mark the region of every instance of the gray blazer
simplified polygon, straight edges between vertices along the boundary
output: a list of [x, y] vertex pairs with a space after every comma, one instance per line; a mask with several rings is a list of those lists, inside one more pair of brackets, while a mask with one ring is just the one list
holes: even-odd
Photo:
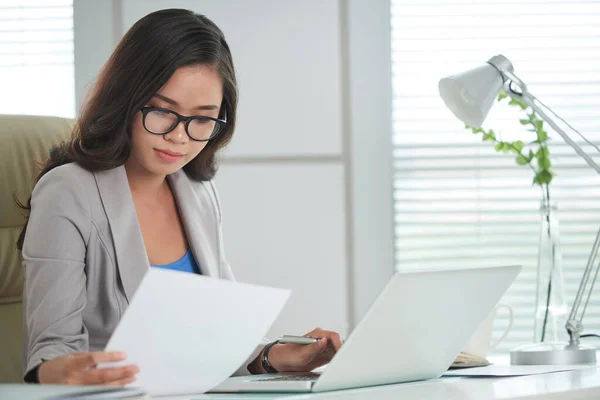
[[[46, 360], [72, 352], [103, 350], [149, 267], [149, 263], [124, 167], [91, 173], [74, 162], [54, 169], [41, 178], [32, 192], [31, 211], [22, 253], [25, 272], [24, 301], [24, 374]], [[232, 271], [224, 256], [221, 228], [221, 214], [218, 195], [212, 182], [199, 182], [189, 179], [184, 170], [168, 176], [176, 200], [190, 247], [203, 276], [234, 280]], [[249, 374], [245, 363], [234, 375]], [[258, 346], [248, 361], [255, 358], [262, 346]]]

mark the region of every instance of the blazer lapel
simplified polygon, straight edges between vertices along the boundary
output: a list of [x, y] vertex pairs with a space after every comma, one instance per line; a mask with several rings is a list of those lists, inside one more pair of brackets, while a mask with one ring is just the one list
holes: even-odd
[[110, 170], [94, 172], [102, 203], [109, 222], [117, 260], [117, 266], [127, 300], [130, 302], [142, 279], [149, 268], [149, 263], [143, 239], [124, 166], [121, 166]]
[[173, 192], [175, 196], [182, 221], [192, 253], [199, 265], [200, 271], [203, 275], [219, 278], [219, 270], [218, 245], [217, 241], [218, 235], [218, 219], [216, 215], [216, 210], [211, 200], [210, 195], [204, 183], [191, 181], [182, 169], [168, 177]]

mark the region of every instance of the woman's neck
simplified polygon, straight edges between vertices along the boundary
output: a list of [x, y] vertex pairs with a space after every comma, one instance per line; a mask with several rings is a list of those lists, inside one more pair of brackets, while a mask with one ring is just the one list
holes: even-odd
[[165, 190], [169, 190], [167, 181], [166, 180], [166, 176], [153, 174], [129, 164], [128, 166], [126, 163], [125, 168], [131, 192], [135, 197], [140, 196], [150, 200], [159, 200], [165, 192]]

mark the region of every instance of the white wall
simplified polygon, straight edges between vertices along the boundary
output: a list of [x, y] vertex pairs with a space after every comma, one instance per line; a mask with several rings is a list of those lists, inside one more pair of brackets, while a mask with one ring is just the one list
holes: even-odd
[[[116, 43], [117, 34], [101, 36], [94, 34], [100, 17], [104, 32], [124, 32], [138, 19], [154, 10], [175, 7], [188, 8], [207, 15], [222, 28], [232, 49], [240, 86], [239, 124], [230, 148], [226, 152], [217, 179], [224, 210], [224, 231], [228, 257], [239, 280], [293, 289], [293, 295], [271, 332], [272, 336], [287, 333], [301, 334], [317, 326], [337, 330], [345, 336], [393, 271], [393, 249], [391, 191], [391, 101], [389, 75], [389, 48], [385, 20], [389, 6], [386, 1], [288, 0], [256, 0], [245, 2], [225, 2], [217, 0], [117, 0], [102, 2], [75, 0], [76, 84], [79, 103], [87, 86]], [[362, 36], [361, 40], [349, 41], [354, 35]], [[371, 60], [363, 59], [362, 54], [368, 54]]]
[[74, 0], [74, 50], [75, 72], [75, 91], [77, 111], [81, 106], [89, 86], [95, 78], [102, 66], [107, 60], [121, 36], [118, 20], [118, 2], [110, 0], [103, 1], [85, 0]]

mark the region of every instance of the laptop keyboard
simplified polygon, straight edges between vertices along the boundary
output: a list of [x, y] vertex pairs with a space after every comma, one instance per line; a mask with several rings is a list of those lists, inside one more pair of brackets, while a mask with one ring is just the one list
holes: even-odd
[[256, 379], [258, 381], [310, 381], [315, 380], [319, 377], [318, 376], [317, 374], [312, 374], [308, 375], [289, 375], [279, 376], [267, 377]]

